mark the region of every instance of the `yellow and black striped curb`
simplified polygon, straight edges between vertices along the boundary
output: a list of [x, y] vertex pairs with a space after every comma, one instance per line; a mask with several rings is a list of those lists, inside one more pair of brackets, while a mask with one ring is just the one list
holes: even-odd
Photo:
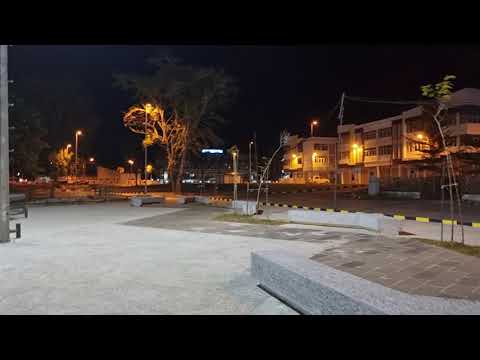
[[[399, 214], [382, 214], [388, 217], [391, 217], [397, 220], [412, 220], [417, 222], [428, 223], [430, 222], [435, 223], [442, 223], [448, 225], [453, 224], [457, 225], [457, 220], [445, 219], [434, 219], [427, 217], [421, 217], [407, 216]], [[318, 211], [336, 212], [345, 213], [354, 213], [359, 211], [344, 210], [329, 208], [317, 208], [298, 205], [285, 204], [277, 203], [268, 203], [264, 202], [261, 204], [265, 206], [280, 207]], [[480, 228], [480, 222], [464, 222], [463, 225], [472, 227], [476, 228]]]
[[214, 201], [222, 201], [231, 202], [232, 200], [232, 199], [224, 197], [210, 197], [207, 199]]

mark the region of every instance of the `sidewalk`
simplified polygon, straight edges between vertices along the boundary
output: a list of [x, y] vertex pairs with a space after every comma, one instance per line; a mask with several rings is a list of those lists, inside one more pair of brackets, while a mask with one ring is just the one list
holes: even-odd
[[[411, 234], [407, 237], [414, 237], [440, 241], [442, 236], [441, 232], [442, 224], [430, 222], [431, 223], [422, 223], [410, 220], [397, 220], [401, 222], [401, 230]], [[288, 221], [288, 208], [264, 207], [264, 214], [260, 216], [260, 218], [283, 221]], [[480, 228], [475, 228], [467, 226], [464, 226], [464, 237], [466, 245], [476, 246], [480, 246]], [[443, 225], [443, 241], [449, 241], [450, 239], [451, 225]], [[454, 227], [454, 241], [461, 242], [461, 228], [459, 224]]]

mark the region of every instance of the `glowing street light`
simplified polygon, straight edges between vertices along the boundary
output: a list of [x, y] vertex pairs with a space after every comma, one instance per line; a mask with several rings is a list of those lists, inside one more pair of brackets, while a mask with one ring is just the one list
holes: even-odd
[[77, 130], [75, 134], [75, 181], [77, 180], [78, 164], [78, 137], [84, 134], [82, 132], [81, 130]]
[[95, 160], [92, 156], [89, 160], [90, 163], [93, 163]]
[[310, 127], [311, 133], [311, 137], [313, 137], [313, 127], [317, 125], [318, 125], [318, 121], [316, 120], [315, 120], [311, 122]]
[[424, 136], [422, 135], [424, 134], [417, 134], [417, 139], [422, 140]]

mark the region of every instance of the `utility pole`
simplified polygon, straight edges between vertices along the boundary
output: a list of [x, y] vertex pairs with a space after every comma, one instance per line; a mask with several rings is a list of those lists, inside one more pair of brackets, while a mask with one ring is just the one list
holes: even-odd
[[[340, 144], [341, 137], [339, 133], [337, 127], [337, 132], [338, 138], [337, 143], [335, 147], [335, 178], [334, 197], [334, 201], [333, 208], [336, 209], [337, 207], [337, 197], [338, 175], [338, 163], [340, 159], [339, 152], [338, 152]], [[339, 115], [338, 117], [340, 126], [343, 125], [344, 103], [345, 96], [345, 92], [343, 92], [341, 98], [340, 104]]]
[[255, 179], [257, 182], [257, 186], [258, 184], [259, 179], [258, 176], [258, 154], [257, 147], [256, 132], [254, 132], [254, 173]]
[[9, 126], [8, 111], [9, 107], [8, 90], [8, 45], [0, 45], [0, 242], [10, 242], [10, 233], [8, 212], [9, 206], [9, 132]]

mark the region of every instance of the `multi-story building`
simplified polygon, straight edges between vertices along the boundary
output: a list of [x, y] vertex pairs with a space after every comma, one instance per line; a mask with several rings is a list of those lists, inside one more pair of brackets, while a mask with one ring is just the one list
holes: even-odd
[[332, 180], [334, 176], [335, 164], [335, 154], [337, 138], [333, 137], [317, 137], [301, 138], [295, 135], [289, 138], [287, 149], [283, 158], [283, 169], [287, 176], [282, 179], [286, 182], [301, 183], [319, 181], [316, 179], [327, 179]]
[[[432, 116], [424, 106], [419, 106], [395, 116], [358, 125], [352, 124], [338, 126], [339, 142], [339, 165], [341, 182], [345, 184], [366, 184], [372, 175], [384, 180], [395, 178], [407, 178], [424, 177], [428, 175], [426, 170], [419, 170], [411, 161], [420, 160], [428, 155], [422, 150], [428, 148], [429, 138], [432, 129], [435, 125]], [[452, 94], [448, 106], [446, 133], [446, 140], [449, 151], [454, 152], [469, 149], [475, 151], [480, 150], [480, 89], [465, 88]]]
[[[423, 106], [419, 106], [392, 117], [361, 124], [346, 124], [338, 126], [338, 154], [339, 184], [367, 184], [372, 175], [384, 180], [395, 178], [404, 179], [429, 176], [425, 170], [420, 170], [412, 161], [420, 160], [426, 156], [424, 149], [428, 148], [429, 138], [434, 121], [428, 109]], [[466, 150], [480, 152], [480, 89], [466, 88], [452, 94], [448, 104], [446, 139], [449, 151], [453, 152]], [[293, 136], [289, 145], [289, 149], [285, 156], [284, 171], [291, 173], [293, 179], [303, 179], [304, 183], [310, 181], [321, 163], [315, 167], [312, 161], [318, 155], [328, 160], [318, 173], [333, 179], [335, 166], [335, 146], [337, 138], [308, 138], [304, 139]], [[323, 152], [315, 149], [325, 149]]]

